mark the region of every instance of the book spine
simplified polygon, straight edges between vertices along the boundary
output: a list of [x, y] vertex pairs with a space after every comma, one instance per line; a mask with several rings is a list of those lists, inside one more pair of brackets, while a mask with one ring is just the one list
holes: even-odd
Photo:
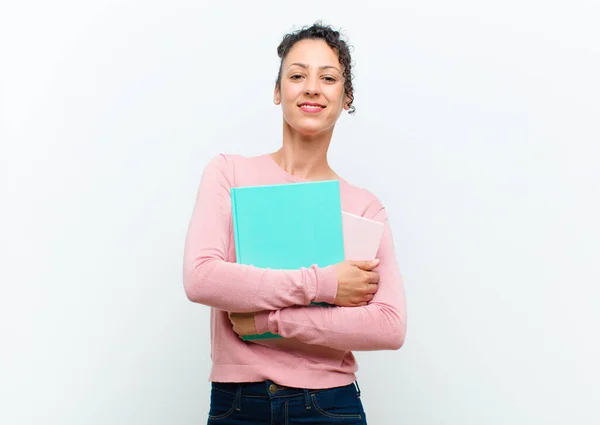
[[240, 238], [238, 228], [238, 221], [236, 205], [236, 194], [237, 192], [235, 188], [231, 188], [230, 191], [231, 204], [232, 218], [232, 222], [234, 238], [235, 252], [236, 258], [236, 262], [242, 264], [241, 255], [240, 244], [239, 240]]
[[269, 332], [267, 332], [263, 334], [247, 335], [242, 337], [242, 340], [246, 341], [259, 340], [278, 339], [282, 339], [283, 338], [279, 335], [273, 334]]

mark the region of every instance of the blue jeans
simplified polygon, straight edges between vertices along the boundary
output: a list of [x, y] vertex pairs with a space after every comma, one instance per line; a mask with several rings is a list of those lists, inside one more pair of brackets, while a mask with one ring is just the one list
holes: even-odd
[[307, 425], [333, 424], [344, 425], [367, 425], [366, 418], [360, 398], [360, 391], [357, 384], [321, 390], [314, 390], [294, 388], [282, 388], [271, 381], [264, 381], [255, 383], [212, 383], [208, 425], [245, 425], [249, 424], [260, 425], [294, 425], [298, 424]]

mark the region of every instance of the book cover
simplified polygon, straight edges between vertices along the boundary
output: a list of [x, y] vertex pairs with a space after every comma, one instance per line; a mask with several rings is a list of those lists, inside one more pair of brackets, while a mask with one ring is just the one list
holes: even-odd
[[370, 219], [343, 211], [342, 214], [345, 260], [362, 261], [368, 261], [376, 259], [384, 229], [384, 224], [378, 221]]
[[[324, 267], [344, 261], [344, 249], [342, 215], [339, 182], [335, 180], [328, 181], [242, 187], [230, 189], [234, 238], [237, 263], [251, 265], [262, 268], [295, 270], [314, 265]], [[248, 340], [280, 337], [269, 333], [246, 336], [242, 338]]]

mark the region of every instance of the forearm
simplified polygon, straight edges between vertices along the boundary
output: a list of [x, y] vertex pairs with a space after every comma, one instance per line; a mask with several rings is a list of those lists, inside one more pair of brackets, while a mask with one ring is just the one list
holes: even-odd
[[279, 270], [267, 269], [227, 262], [217, 258], [206, 258], [196, 261], [190, 260], [184, 272], [184, 285], [186, 294], [189, 300], [230, 312], [254, 312], [264, 310], [277, 310], [295, 305], [308, 305], [311, 301], [333, 303], [337, 288], [337, 280], [335, 272], [332, 267], [320, 268], [315, 266], [298, 270]]
[[264, 312], [257, 313], [256, 319], [257, 333], [263, 333], [268, 331], [286, 338], [294, 338], [307, 344], [325, 346], [341, 350], [353, 351], [370, 350], [397, 350], [403, 345], [406, 331], [406, 323], [404, 314], [393, 306], [375, 303], [362, 307], [297, 307], [285, 308], [278, 311]]

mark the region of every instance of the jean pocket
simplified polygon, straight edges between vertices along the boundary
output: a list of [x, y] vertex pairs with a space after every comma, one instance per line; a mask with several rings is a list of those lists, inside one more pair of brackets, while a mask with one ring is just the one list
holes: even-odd
[[364, 415], [361, 402], [355, 391], [348, 387], [345, 387], [315, 392], [311, 394], [311, 402], [315, 411], [323, 417], [338, 420], [345, 419], [354, 423], [362, 423]]
[[229, 418], [236, 410], [236, 404], [237, 398], [236, 394], [223, 391], [218, 389], [213, 388], [211, 389], [210, 406], [208, 417], [209, 420], [219, 420]]

